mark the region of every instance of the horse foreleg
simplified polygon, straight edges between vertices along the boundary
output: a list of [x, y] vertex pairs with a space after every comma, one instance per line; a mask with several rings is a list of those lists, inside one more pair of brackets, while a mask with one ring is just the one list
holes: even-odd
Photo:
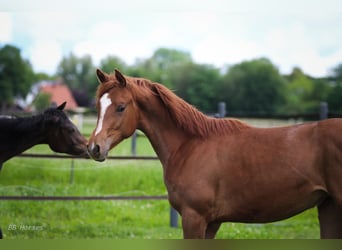
[[187, 211], [182, 211], [182, 221], [183, 235], [184, 239], [204, 239], [205, 237], [206, 230], [207, 226], [207, 224], [204, 218], [195, 211], [193, 210], [185, 210]]
[[328, 199], [324, 201], [321, 205], [318, 206], [318, 210], [320, 227], [320, 235], [322, 239], [328, 239], [326, 238], [335, 239], [341, 239], [342, 237], [342, 207], [338, 206], [334, 200], [328, 198]]
[[219, 222], [212, 222], [210, 223], [209, 223], [207, 227], [206, 232], [205, 238], [208, 239], [214, 239], [216, 235], [216, 234], [219, 229], [221, 225], [221, 223]]

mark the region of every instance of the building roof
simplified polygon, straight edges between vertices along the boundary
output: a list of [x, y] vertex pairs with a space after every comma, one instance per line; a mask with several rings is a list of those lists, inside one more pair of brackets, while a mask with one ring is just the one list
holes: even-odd
[[66, 109], [74, 109], [78, 107], [78, 106], [73, 96], [71, 91], [68, 86], [62, 83], [54, 83], [50, 84], [45, 84], [40, 87], [40, 92], [46, 93], [51, 95], [50, 102], [59, 105], [66, 101], [67, 102], [66, 107]]

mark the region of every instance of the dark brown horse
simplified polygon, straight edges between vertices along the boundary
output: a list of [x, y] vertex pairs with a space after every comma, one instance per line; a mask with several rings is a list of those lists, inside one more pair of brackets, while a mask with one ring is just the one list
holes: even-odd
[[[74, 124], [69, 119], [63, 111], [66, 104], [65, 102], [59, 106], [60, 107], [47, 109], [46, 111], [39, 115], [28, 117], [20, 117], [0, 118], [0, 171], [4, 162], [37, 144], [48, 144], [53, 151], [61, 153], [65, 153], [73, 155], [86, 155], [86, 140], [80, 133]], [[2, 233], [0, 228], [0, 239], [2, 239]]]
[[163, 165], [164, 179], [167, 188], [170, 203], [182, 216], [184, 238], [214, 238], [222, 222], [266, 223], [288, 218], [314, 206], [318, 207], [321, 238], [342, 238], [342, 119], [336, 119], [278, 128], [255, 128], [235, 119], [217, 119], [207, 117], [178, 97], [162, 85], [143, 79], [124, 76], [118, 71], [109, 75], [97, 69], [97, 74], [100, 84], [97, 94], [98, 123], [89, 141], [88, 150], [93, 159], [100, 161], [105, 160], [109, 150], [129, 136], [138, 128], [146, 134]]
[[14, 156], [19, 154], [37, 144], [48, 144], [53, 151], [63, 153], [67, 153], [73, 155], [79, 155], [86, 154], [86, 140], [80, 133], [74, 124], [69, 119], [63, 111], [66, 103], [64, 103], [56, 108], [50, 108], [41, 114], [35, 116], [27, 117], [0, 118], [0, 165]]

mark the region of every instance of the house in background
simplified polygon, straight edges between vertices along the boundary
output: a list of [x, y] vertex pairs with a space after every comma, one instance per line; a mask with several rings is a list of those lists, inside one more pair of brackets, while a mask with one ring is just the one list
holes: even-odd
[[78, 113], [84, 112], [84, 107], [79, 107], [75, 99], [71, 90], [67, 85], [60, 81], [55, 81], [45, 80], [36, 83], [32, 85], [31, 89], [25, 98], [19, 97], [15, 99], [15, 104], [23, 110], [30, 112], [36, 111], [35, 101], [39, 96], [41, 94], [47, 94], [50, 98], [43, 108], [44, 109], [48, 107], [53, 105], [57, 106], [61, 104], [66, 101], [67, 102], [66, 109], [74, 111]]
[[76, 101], [70, 89], [67, 85], [60, 82], [42, 82], [39, 86], [37, 94], [38, 93], [48, 94], [49, 97], [50, 95], [50, 101], [51, 105], [56, 106], [57, 106], [63, 103], [63, 102], [67, 102], [65, 109], [67, 110], [71, 110], [75, 112], [70, 118], [75, 125], [81, 130], [82, 130], [83, 124], [83, 115], [82, 115], [85, 110], [84, 108], [78, 106]]
[[67, 102], [66, 107], [65, 109], [70, 110], [74, 110], [78, 108], [78, 106], [73, 96], [71, 91], [68, 86], [62, 83], [58, 82], [46, 82], [42, 84], [41, 83], [39, 90], [40, 93], [45, 93], [49, 95], [50, 95], [50, 103], [57, 106], [66, 101]]

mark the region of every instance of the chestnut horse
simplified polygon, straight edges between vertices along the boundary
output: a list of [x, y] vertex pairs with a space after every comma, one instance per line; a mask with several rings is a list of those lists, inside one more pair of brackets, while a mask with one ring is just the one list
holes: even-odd
[[256, 128], [234, 119], [218, 119], [207, 117], [163, 86], [145, 79], [124, 76], [116, 69], [114, 74], [107, 74], [97, 69], [97, 75], [100, 82], [97, 93], [98, 120], [97, 125], [89, 141], [88, 150], [92, 158], [98, 161], [105, 160], [109, 150], [133, 133], [137, 129], [143, 131], [149, 139], [163, 166], [164, 179], [167, 189], [170, 203], [182, 216], [183, 233], [185, 238], [214, 238], [222, 222], [266, 223], [288, 218], [314, 206], [318, 207], [321, 238], [342, 238], [342, 119], [333, 119], [293, 126], [273, 128]]

